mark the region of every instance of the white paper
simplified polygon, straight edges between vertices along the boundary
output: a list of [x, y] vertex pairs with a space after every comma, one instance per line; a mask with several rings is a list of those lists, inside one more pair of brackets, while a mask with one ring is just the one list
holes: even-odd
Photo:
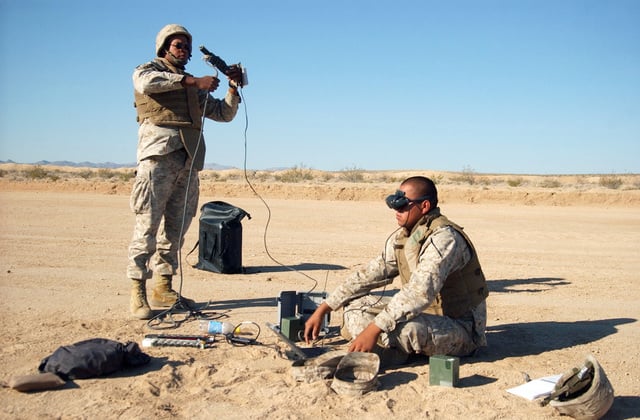
[[548, 395], [553, 392], [556, 382], [560, 379], [562, 374], [544, 377], [527, 382], [521, 385], [507, 390], [510, 393], [527, 399], [531, 401]]

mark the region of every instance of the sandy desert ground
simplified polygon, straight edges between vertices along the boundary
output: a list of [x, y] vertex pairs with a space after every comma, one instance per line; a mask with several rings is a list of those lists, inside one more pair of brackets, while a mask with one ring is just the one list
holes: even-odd
[[[203, 303], [210, 301], [209, 310], [234, 323], [253, 321], [262, 327], [258, 345], [238, 347], [219, 340], [213, 348], [155, 347], [143, 349], [153, 358], [149, 365], [99, 378], [72, 381], [58, 390], [29, 393], [0, 388], [0, 418], [231, 418], [307, 419], [312, 418], [408, 418], [549, 419], [561, 417], [552, 409], [507, 393], [507, 389], [523, 383], [526, 374], [534, 378], [560, 373], [582, 362], [587, 354], [594, 355], [605, 370], [615, 390], [615, 401], [606, 419], [640, 418], [640, 342], [638, 269], [640, 265], [640, 194], [637, 177], [622, 177], [622, 186], [613, 190], [598, 184], [598, 177], [552, 177], [519, 176], [480, 176], [471, 183], [452, 182], [454, 174], [423, 173], [439, 178], [442, 211], [465, 228], [477, 247], [490, 286], [488, 334], [489, 346], [476, 357], [461, 359], [459, 388], [429, 386], [429, 363], [420, 363], [379, 372], [380, 389], [357, 398], [333, 393], [329, 380], [312, 383], [296, 382], [291, 374], [291, 362], [280, 356], [281, 345], [264, 322], [277, 322], [276, 298], [282, 290], [308, 291], [317, 281], [317, 289], [330, 291], [351, 271], [378, 253], [386, 237], [395, 229], [393, 215], [382, 200], [408, 172], [349, 182], [314, 179], [292, 184], [258, 177], [253, 184], [263, 203], [241, 178], [202, 173], [201, 203], [221, 199], [247, 210], [253, 218], [243, 220], [243, 274], [222, 275], [193, 268], [198, 256], [183, 257], [197, 241], [197, 218], [188, 233], [183, 254], [182, 293]], [[156, 333], [145, 322], [129, 318], [129, 284], [124, 275], [133, 216], [128, 207], [130, 179], [15, 175], [26, 169], [5, 164], [0, 167], [0, 287], [3, 339], [0, 345], [0, 379], [37, 372], [39, 361], [61, 346], [96, 337], [140, 343], [145, 334]], [[165, 333], [195, 334], [199, 324], [193, 320]], [[326, 343], [343, 350], [345, 342], [335, 338]], [[332, 318], [332, 327], [341, 324], [339, 311]]]

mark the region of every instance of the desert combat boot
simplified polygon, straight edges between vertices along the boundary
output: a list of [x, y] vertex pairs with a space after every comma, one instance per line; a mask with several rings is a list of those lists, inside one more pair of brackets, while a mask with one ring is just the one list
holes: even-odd
[[[172, 288], [172, 275], [154, 275], [154, 286], [151, 292], [150, 302], [152, 306], [163, 307], [171, 307], [177, 302], [179, 294]], [[192, 300], [181, 296], [181, 302], [191, 307], [196, 303]]]
[[130, 306], [130, 312], [135, 318], [144, 320], [152, 317], [153, 313], [148, 304], [146, 294], [146, 289], [145, 280], [132, 279], [132, 284]]

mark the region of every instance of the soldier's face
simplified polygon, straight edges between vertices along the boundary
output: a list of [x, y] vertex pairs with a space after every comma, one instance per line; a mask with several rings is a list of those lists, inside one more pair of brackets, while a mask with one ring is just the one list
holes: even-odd
[[188, 62], [191, 55], [191, 45], [187, 37], [183, 35], [177, 35], [170, 38], [167, 51], [165, 57], [171, 61], [176, 61], [176, 64], [184, 65]]
[[421, 195], [416, 192], [412, 185], [408, 184], [399, 187], [401, 191], [405, 192], [405, 196], [409, 199], [409, 203], [400, 209], [396, 210], [396, 218], [398, 225], [404, 227], [410, 231], [415, 225], [430, 209], [430, 201], [413, 201], [413, 199], [417, 198]]

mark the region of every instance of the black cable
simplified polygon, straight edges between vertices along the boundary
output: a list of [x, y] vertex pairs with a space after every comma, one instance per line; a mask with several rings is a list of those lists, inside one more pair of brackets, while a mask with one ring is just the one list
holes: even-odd
[[[382, 290], [378, 299], [371, 304], [364, 304], [357, 308], [352, 308], [347, 310], [343, 310], [342, 317], [342, 322], [341, 329], [344, 325], [346, 313], [353, 311], [357, 311], [364, 312], [369, 308], [373, 308], [383, 299], [386, 289], [387, 285], [385, 285]], [[383, 278], [388, 278], [389, 275], [387, 271], [386, 253], [388, 242], [397, 231], [403, 227], [399, 227], [389, 234], [385, 242], [382, 254], [383, 266], [384, 266], [383, 273]]]
[[[255, 322], [251, 321], [244, 321], [236, 325], [231, 333], [225, 335], [225, 338], [228, 343], [237, 346], [244, 346], [248, 345], [261, 344], [257, 340], [260, 335], [261, 331], [259, 324]], [[250, 325], [254, 326], [258, 330], [254, 331], [248, 331], [241, 328], [244, 325]], [[251, 335], [251, 337], [246, 337], [247, 335]]]
[[242, 93], [242, 89], [240, 87], [238, 90], [240, 94], [245, 111], [244, 149], [244, 156], [243, 167], [244, 177], [247, 184], [252, 191], [264, 205], [267, 211], [267, 219], [263, 236], [263, 243], [266, 254], [273, 262], [289, 270], [297, 273], [313, 281], [315, 285], [306, 293], [311, 293], [316, 288], [318, 281], [314, 278], [289, 266], [282, 263], [273, 257], [269, 251], [267, 241], [267, 233], [271, 218], [271, 210], [269, 206], [259, 193], [256, 190], [248, 178], [247, 163], [247, 142], [248, 120], [248, 114], [246, 106], [246, 102]]
[[[202, 142], [206, 112], [206, 107], [210, 96], [207, 91], [203, 107], [203, 113], [201, 121], [201, 126], [195, 150], [191, 158], [187, 179], [181, 224], [179, 235], [178, 258], [179, 284], [176, 301], [170, 308], [151, 318], [147, 323], [148, 327], [152, 329], [160, 329], [163, 323], [169, 324], [171, 328], [176, 328], [181, 324], [192, 318], [199, 318], [204, 319], [208, 318], [200, 310], [192, 308], [182, 297], [183, 276], [182, 261], [182, 249], [184, 232], [191, 180], [195, 163], [195, 158]], [[172, 317], [175, 310], [187, 311], [187, 315], [182, 320], [177, 321]], [[208, 307], [210, 302], [203, 306]], [[168, 316], [169, 321], [166, 320]]]
[[[204, 125], [206, 117], [206, 107], [209, 97], [209, 93], [207, 93], [203, 107], [204, 110], [201, 123], [201, 127], [195, 151], [191, 160], [187, 181], [179, 239], [178, 256], [179, 285], [177, 293], [178, 297], [173, 306], [150, 319], [147, 324], [151, 329], [157, 329], [159, 325], [163, 323], [165, 318], [168, 316], [170, 325], [175, 328], [192, 317], [203, 319], [210, 319], [199, 310], [190, 307], [182, 298], [183, 275], [182, 260], [182, 251], [184, 228], [186, 221], [186, 213], [188, 202], [188, 195], [196, 156], [201, 144], [203, 136]], [[268, 257], [275, 263], [289, 270], [297, 273], [305, 277], [313, 282], [313, 287], [306, 293], [311, 293], [317, 286], [318, 280], [294, 268], [282, 263], [272, 256], [269, 250], [267, 240], [267, 234], [271, 219], [271, 209], [267, 203], [254, 187], [248, 177], [247, 164], [247, 135], [249, 123], [246, 100], [243, 94], [242, 86], [238, 86], [238, 90], [244, 110], [245, 120], [245, 125], [243, 133], [244, 145], [243, 170], [244, 177], [247, 184], [256, 197], [263, 203], [267, 211], [267, 219], [263, 236], [263, 246]], [[173, 319], [173, 311], [177, 309], [187, 310], [188, 314], [182, 321], [177, 321]], [[209, 302], [204, 307], [209, 306]]]

